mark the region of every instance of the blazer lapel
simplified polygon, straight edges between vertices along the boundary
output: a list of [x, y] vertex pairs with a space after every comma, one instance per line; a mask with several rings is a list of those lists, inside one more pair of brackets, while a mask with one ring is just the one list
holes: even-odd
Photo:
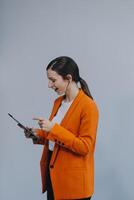
[[68, 119], [72, 118], [71, 117], [71, 115], [74, 110], [82, 97], [84, 93], [81, 88], [79, 92], [77, 95], [69, 108], [65, 115], [60, 124], [64, 126], [68, 121]]
[[[84, 93], [82, 89], [80, 89], [79, 93], [77, 95], [69, 108], [65, 115], [60, 124], [63, 125], [65, 125], [68, 120], [69, 117], [70, 119], [71, 113], [72, 113], [79, 102]], [[49, 119], [52, 120], [53, 118], [56, 114], [58, 110], [61, 105], [62, 101], [63, 100], [65, 96], [61, 96], [57, 101], [54, 106], [51, 114]]]
[[[61, 125], [65, 125], [67, 123], [68, 119], [71, 115], [71, 114], [74, 110], [80, 100], [84, 93], [81, 88], [78, 94], [75, 98], [73, 102], [65, 115], [61, 122]], [[56, 160], [58, 153], [58, 152], [60, 148], [60, 146], [56, 144], [55, 146], [55, 150], [53, 152], [50, 163], [50, 168], [53, 168], [54, 166], [54, 164]], [[64, 97], [63, 95], [61, 98], [59, 98], [54, 107], [52, 113], [50, 117], [50, 119], [51, 121], [56, 114], [58, 110], [58, 108], [59, 108]]]
[[57, 101], [54, 106], [51, 114], [49, 118], [49, 120], [52, 120], [53, 118], [56, 114], [62, 102], [62, 100], [64, 97], [65, 96], [61, 96]]

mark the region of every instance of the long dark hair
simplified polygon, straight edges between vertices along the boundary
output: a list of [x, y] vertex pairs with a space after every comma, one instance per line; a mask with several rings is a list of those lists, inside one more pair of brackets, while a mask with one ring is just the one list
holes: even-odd
[[71, 58], [66, 56], [62, 56], [58, 57], [52, 60], [48, 65], [46, 69], [46, 70], [51, 69], [56, 72], [64, 78], [62, 79], [66, 79], [68, 74], [70, 74], [72, 76], [72, 80], [77, 83], [80, 82], [81, 87], [85, 94], [89, 96], [89, 97], [93, 99], [92, 95], [91, 95], [90, 91], [86, 82], [83, 78], [81, 78], [79, 74], [79, 70], [78, 66], [75, 61]]

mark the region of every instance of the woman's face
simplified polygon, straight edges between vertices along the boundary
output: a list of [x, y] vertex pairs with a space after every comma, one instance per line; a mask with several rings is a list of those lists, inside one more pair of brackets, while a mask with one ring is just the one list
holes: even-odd
[[56, 92], [57, 92], [58, 95], [61, 95], [65, 93], [67, 86], [69, 82], [68, 80], [64, 80], [61, 75], [60, 75], [56, 72], [50, 69], [47, 70], [48, 83], [48, 87], [51, 88]]

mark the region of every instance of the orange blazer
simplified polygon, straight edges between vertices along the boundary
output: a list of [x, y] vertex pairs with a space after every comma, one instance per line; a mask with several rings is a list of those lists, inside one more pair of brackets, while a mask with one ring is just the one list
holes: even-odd
[[[48, 141], [50, 140], [55, 142], [55, 146], [54, 149], [49, 166], [50, 170], [50, 173], [55, 200], [68, 199], [74, 199], [85, 198], [93, 195], [94, 189], [94, 153], [96, 138], [96, 134], [98, 123], [98, 110], [95, 102], [89, 97], [80, 88], [80, 90], [60, 124], [55, 123], [51, 130], [48, 134], [44, 131], [40, 129], [37, 130], [36, 134], [44, 140], [44, 147], [40, 164], [41, 169], [42, 185], [42, 192], [44, 193], [46, 190], [46, 174], [48, 165], [47, 161], [48, 149]], [[51, 115], [50, 116], [50, 121], [55, 116], [60, 106], [64, 96], [61, 96], [55, 100]]]

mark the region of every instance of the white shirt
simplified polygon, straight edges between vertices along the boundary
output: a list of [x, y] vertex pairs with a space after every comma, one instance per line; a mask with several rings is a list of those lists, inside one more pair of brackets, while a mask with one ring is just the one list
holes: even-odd
[[[55, 115], [52, 121], [53, 123], [57, 123], [60, 124], [65, 115], [67, 111], [71, 105], [73, 101], [73, 100], [69, 102], [65, 102], [65, 100], [63, 100], [60, 107], [59, 108], [57, 113], [56, 116]], [[55, 143], [51, 141], [49, 141], [49, 150], [53, 151]]]

